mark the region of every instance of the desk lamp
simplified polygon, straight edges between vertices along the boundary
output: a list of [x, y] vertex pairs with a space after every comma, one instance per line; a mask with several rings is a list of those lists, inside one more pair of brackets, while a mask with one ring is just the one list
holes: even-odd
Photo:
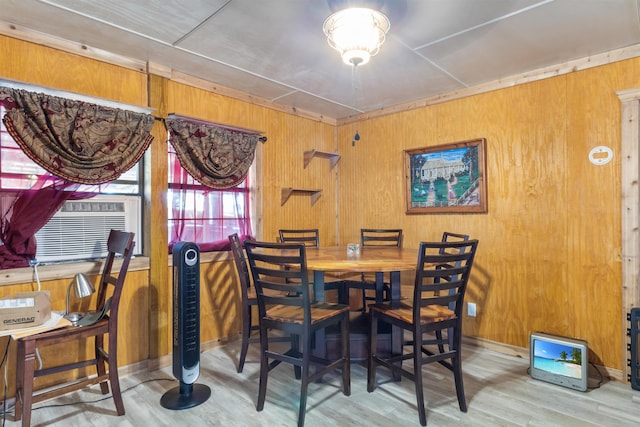
[[78, 312], [69, 313], [69, 299], [72, 287], [74, 291], [76, 298], [84, 298], [91, 295], [96, 291], [92, 283], [84, 273], [77, 273], [68, 288], [66, 298], [66, 305], [65, 318], [75, 325], [83, 316], [83, 314]]

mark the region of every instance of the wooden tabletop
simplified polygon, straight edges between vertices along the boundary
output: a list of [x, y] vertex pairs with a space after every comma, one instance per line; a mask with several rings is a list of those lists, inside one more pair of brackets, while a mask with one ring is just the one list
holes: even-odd
[[392, 247], [361, 247], [359, 256], [347, 256], [347, 247], [329, 247], [311, 248], [306, 248], [307, 266], [308, 270], [315, 271], [340, 272], [385, 272], [409, 270], [414, 270], [417, 264], [418, 254], [417, 249], [413, 249]]

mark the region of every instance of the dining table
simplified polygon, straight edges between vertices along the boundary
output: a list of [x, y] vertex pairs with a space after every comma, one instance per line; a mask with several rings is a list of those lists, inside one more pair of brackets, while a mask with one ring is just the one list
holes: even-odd
[[[355, 253], [346, 246], [331, 246], [329, 247], [306, 247], [307, 270], [313, 272], [313, 288], [316, 301], [321, 302], [325, 301], [325, 285], [328, 281], [328, 273], [332, 274], [332, 280], [337, 280], [338, 286], [348, 287], [349, 276], [357, 276], [352, 280], [360, 280], [360, 273], [375, 273], [376, 279], [376, 298], [379, 303], [382, 299], [385, 273], [389, 274], [390, 299], [392, 304], [400, 301], [401, 295], [401, 271], [415, 271], [419, 254], [417, 249], [382, 246], [377, 247], [373, 246], [361, 247]], [[364, 355], [368, 353], [367, 345], [368, 341], [368, 316], [362, 313], [357, 313], [352, 324], [365, 325], [364, 330], [351, 328], [351, 334], [352, 360], [365, 359]], [[397, 328], [393, 327], [390, 332], [390, 351], [398, 355], [401, 351], [402, 343], [402, 332]], [[316, 334], [316, 344], [315, 353], [320, 357], [327, 357], [327, 338], [324, 330]], [[346, 276], [346, 280], [341, 279]]]

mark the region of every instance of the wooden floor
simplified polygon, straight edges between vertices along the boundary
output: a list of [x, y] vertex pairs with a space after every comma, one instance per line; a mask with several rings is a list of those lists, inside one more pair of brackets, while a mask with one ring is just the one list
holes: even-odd
[[[202, 353], [199, 383], [211, 387], [211, 397], [201, 405], [185, 410], [167, 410], [159, 404], [164, 393], [179, 385], [170, 368], [128, 376], [121, 379], [126, 415], [117, 417], [112, 398], [102, 399], [98, 386], [53, 400], [37, 404], [32, 416], [32, 426], [172, 426], [296, 426], [299, 382], [294, 379], [290, 365], [280, 365], [270, 375], [266, 404], [262, 413], [255, 410], [259, 366], [256, 346], [252, 344], [243, 374], [237, 374], [235, 368], [239, 344], [238, 340]], [[527, 373], [528, 361], [477, 347], [465, 346], [463, 362], [465, 388], [469, 409], [466, 414], [459, 411], [451, 375], [441, 366], [424, 367], [427, 420], [429, 426], [603, 426], [619, 427], [640, 425], [640, 392], [620, 382], [606, 382], [596, 389], [583, 393], [531, 379]], [[361, 364], [353, 363], [351, 380], [352, 394], [348, 398], [340, 392], [338, 375], [326, 377], [324, 383], [311, 384], [305, 426], [310, 427], [339, 426], [419, 426], [413, 385], [410, 381], [392, 382], [384, 369], [378, 369], [378, 387], [371, 393], [366, 392], [366, 368]], [[6, 426], [19, 426], [11, 414], [7, 417]], [[70, 404], [78, 399], [86, 403]]]

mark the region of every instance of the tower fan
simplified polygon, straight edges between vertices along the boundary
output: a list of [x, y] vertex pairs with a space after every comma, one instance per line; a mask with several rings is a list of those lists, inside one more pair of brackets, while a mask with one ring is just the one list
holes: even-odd
[[195, 382], [199, 376], [200, 338], [200, 277], [199, 248], [195, 243], [187, 242], [178, 242], [173, 249], [173, 374], [180, 382], [180, 386], [166, 392], [161, 399], [161, 404], [164, 408], [178, 410], [196, 406], [204, 402], [210, 397], [211, 391], [209, 387]]

